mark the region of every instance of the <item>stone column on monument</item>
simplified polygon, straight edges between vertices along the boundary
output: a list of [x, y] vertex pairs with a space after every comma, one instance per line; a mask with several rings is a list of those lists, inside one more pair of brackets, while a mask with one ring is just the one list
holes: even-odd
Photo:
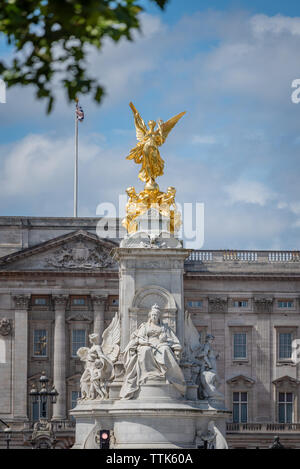
[[104, 316], [106, 303], [107, 299], [107, 295], [93, 295], [91, 298], [93, 304], [94, 316], [94, 333], [100, 334], [99, 335], [99, 342], [100, 344], [102, 340], [102, 336], [104, 329]]
[[21, 294], [13, 297], [15, 305], [15, 316], [14, 323], [15, 321], [14, 348], [13, 377], [14, 381], [13, 392], [13, 414], [15, 420], [21, 420], [28, 419], [27, 410], [27, 380], [28, 358], [28, 311], [30, 296]]
[[57, 295], [53, 297], [55, 313], [54, 338], [54, 356], [53, 360], [54, 364], [53, 377], [53, 383], [59, 394], [57, 398], [57, 402], [53, 406], [53, 413], [52, 420], [61, 420], [66, 419], [66, 346], [65, 313], [68, 296], [66, 295]]

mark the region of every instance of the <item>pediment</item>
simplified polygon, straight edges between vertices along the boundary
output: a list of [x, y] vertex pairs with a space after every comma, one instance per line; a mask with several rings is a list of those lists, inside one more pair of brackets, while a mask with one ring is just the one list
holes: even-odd
[[244, 375], [240, 374], [239, 374], [227, 380], [227, 383], [232, 386], [236, 386], [243, 385], [247, 387], [251, 387], [255, 384], [255, 380], [254, 379]]
[[292, 377], [286, 375], [277, 379], [272, 381], [272, 383], [278, 387], [284, 386], [285, 385], [292, 386], [294, 387], [299, 385], [300, 383], [300, 381]]
[[0, 258], [0, 269], [12, 271], [18, 270], [25, 271], [47, 270], [54, 271], [94, 271], [106, 269], [116, 269], [117, 265], [110, 254], [112, 249], [116, 247], [116, 243], [106, 240], [100, 239], [94, 234], [81, 230], [46, 241], [46, 242], [37, 245]]

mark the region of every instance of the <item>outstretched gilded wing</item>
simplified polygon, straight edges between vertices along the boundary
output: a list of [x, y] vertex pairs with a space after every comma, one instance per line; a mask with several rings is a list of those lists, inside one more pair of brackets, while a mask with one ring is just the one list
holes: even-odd
[[116, 361], [119, 355], [120, 349], [120, 322], [119, 313], [117, 312], [112, 320], [110, 324], [105, 330], [102, 335], [102, 349], [104, 353], [112, 362]]
[[87, 356], [89, 349], [90, 348], [84, 347], [80, 347], [77, 351], [77, 355], [80, 359], [81, 361], [85, 361], [87, 360]]
[[135, 163], [141, 163], [143, 152], [143, 144], [142, 144], [139, 142], [130, 152], [130, 154], [125, 158], [129, 160], [130, 160], [134, 159]]
[[177, 115], [171, 118], [167, 121], [165, 122], [159, 123], [159, 129], [156, 131], [161, 135], [162, 139], [162, 143], [164, 143], [168, 135], [173, 128], [180, 119], [186, 112], [182, 112]]
[[184, 340], [185, 344], [185, 348], [184, 353], [187, 360], [189, 360], [193, 361], [194, 356], [196, 349], [200, 347], [199, 340], [199, 334], [194, 324], [188, 311], [185, 311], [185, 338]]
[[134, 115], [134, 119], [136, 130], [136, 136], [138, 141], [142, 141], [144, 139], [145, 135], [147, 132], [147, 128], [144, 121], [135, 107], [131, 101], [129, 104], [129, 105], [131, 108]]

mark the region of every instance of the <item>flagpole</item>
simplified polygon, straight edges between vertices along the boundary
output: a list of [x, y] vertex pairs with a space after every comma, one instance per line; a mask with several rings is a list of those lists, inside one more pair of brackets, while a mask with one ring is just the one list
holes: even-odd
[[[75, 113], [75, 152], [74, 173], [74, 217], [78, 217], [78, 120], [76, 112]], [[78, 99], [76, 99], [76, 104], [78, 101]]]

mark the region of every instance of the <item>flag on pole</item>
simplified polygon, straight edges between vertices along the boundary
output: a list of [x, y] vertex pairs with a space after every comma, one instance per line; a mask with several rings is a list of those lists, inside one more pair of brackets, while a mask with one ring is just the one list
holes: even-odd
[[78, 99], [76, 102], [76, 112], [75, 110], [76, 116], [78, 121], [83, 121], [84, 119], [84, 112], [82, 108], [79, 104]]
[[4, 81], [0, 78], [0, 103], [6, 103], [6, 85]]

